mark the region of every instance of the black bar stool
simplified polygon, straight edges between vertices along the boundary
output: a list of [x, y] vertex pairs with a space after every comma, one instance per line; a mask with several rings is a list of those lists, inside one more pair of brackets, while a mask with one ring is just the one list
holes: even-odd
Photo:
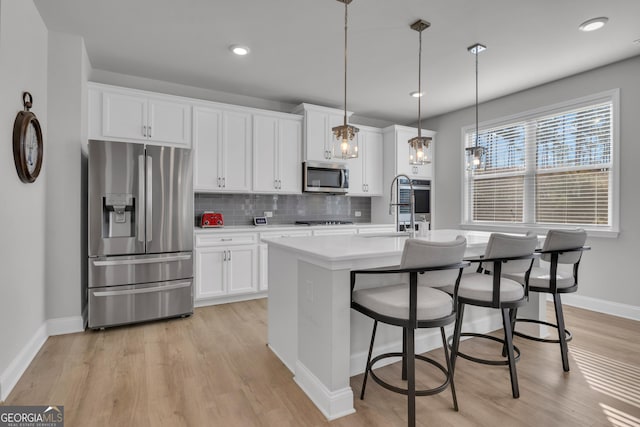
[[[558, 339], [549, 339], [541, 338], [513, 330], [515, 335], [528, 339], [543, 342], [560, 344], [563, 367], [564, 372], [569, 372], [568, 351], [567, 343], [572, 340], [572, 334], [565, 327], [561, 298], [561, 294], [576, 292], [578, 287], [578, 269], [583, 251], [591, 249], [584, 245], [588, 234], [582, 229], [576, 230], [548, 230], [542, 249], [537, 251], [541, 256], [541, 265], [533, 267], [529, 276], [529, 291], [551, 294], [553, 298], [556, 320], [556, 324], [536, 319], [516, 318], [515, 322], [535, 323], [552, 327], [558, 330]], [[506, 277], [524, 284], [525, 280], [524, 275], [520, 274], [507, 274]], [[571, 272], [558, 267], [562, 265], [574, 265]]]
[[[351, 271], [351, 308], [373, 319], [374, 323], [360, 399], [364, 398], [367, 379], [369, 374], [376, 383], [391, 391], [407, 395], [408, 399], [408, 426], [415, 426], [415, 397], [439, 393], [451, 386], [454, 409], [458, 410], [457, 400], [453, 380], [451, 362], [446, 344], [444, 326], [455, 321], [455, 298], [434, 287], [450, 284], [456, 287], [464, 268], [470, 264], [461, 261], [466, 247], [466, 238], [459, 236], [452, 242], [432, 242], [415, 239], [406, 239], [400, 266], [377, 269]], [[426, 356], [415, 355], [414, 335], [417, 328], [440, 328], [447, 367]], [[373, 346], [378, 322], [403, 327], [403, 351], [381, 354], [372, 359]], [[407, 379], [407, 388], [401, 388], [385, 382], [375, 374], [373, 366], [379, 361], [391, 357], [402, 357], [403, 361], [402, 380]], [[415, 390], [415, 359], [429, 363], [439, 369], [445, 376], [444, 383], [431, 389]], [[356, 290], [356, 277], [365, 275], [382, 275], [383, 281], [381, 286], [364, 288], [360, 282], [360, 288]], [[362, 283], [368, 278], [360, 277]]]
[[[457, 296], [457, 315], [451, 347], [452, 351], [451, 367], [454, 372], [457, 355], [473, 362], [494, 365], [509, 365], [513, 398], [519, 398], [519, 389], [515, 364], [521, 352], [513, 345], [512, 337], [514, 309], [527, 303], [528, 296], [527, 281], [535, 256], [534, 252], [538, 241], [537, 236], [531, 232], [521, 236], [493, 233], [490, 237], [484, 256], [464, 259], [468, 261], [481, 263], [476, 273], [463, 275], [458, 287], [450, 285], [441, 289]], [[504, 340], [486, 334], [464, 333], [461, 330], [465, 305], [495, 308], [501, 310], [504, 333]], [[459, 351], [460, 336], [470, 336], [497, 341], [503, 344], [503, 356], [507, 359], [489, 360], [472, 356]], [[505, 277], [504, 273], [523, 273], [524, 285]]]

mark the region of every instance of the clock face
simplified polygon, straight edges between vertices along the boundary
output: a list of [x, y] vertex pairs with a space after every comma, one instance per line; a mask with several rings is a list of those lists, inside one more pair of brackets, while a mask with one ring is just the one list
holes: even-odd
[[25, 161], [27, 168], [28, 172], [31, 176], [34, 172], [38, 163], [39, 152], [38, 149], [38, 137], [37, 130], [33, 121], [30, 121], [26, 130], [25, 137], [23, 141], [24, 146], [23, 151], [25, 157]]
[[16, 170], [21, 181], [27, 183], [31, 183], [35, 181], [41, 170], [43, 158], [43, 145], [41, 128], [37, 119], [33, 113], [26, 111], [21, 111], [18, 114], [14, 123], [13, 144], [14, 159]]

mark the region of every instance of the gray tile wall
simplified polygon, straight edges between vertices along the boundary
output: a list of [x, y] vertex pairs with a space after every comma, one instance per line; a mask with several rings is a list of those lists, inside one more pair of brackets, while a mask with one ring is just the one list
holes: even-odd
[[[297, 220], [347, 220], [356, 223], [371, 223], [371, 199], [367, 197], [352, 197], [332, 195], [318, 195], [314, 194], [292, 195], [231, 194], [218, 194], [196, 193], [194, 200], [195, 225], [199, 225], [201, 213], [208, 211], [223, 212], [225, 225], [253, 225], [253, 216], [263, 216], [265, 211], [271, 211], [274, 217], [268, 218], [269, 224], [292, 224]], [[355, 216], [356, 211], [361, 213], [360, 217]]]

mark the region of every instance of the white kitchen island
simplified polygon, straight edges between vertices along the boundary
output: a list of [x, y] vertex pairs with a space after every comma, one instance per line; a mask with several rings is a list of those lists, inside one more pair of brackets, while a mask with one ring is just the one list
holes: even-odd
[[[364, 371], [373, 320], [350, 309], [350, 270], [399, 265], [406, 236], [386, 235], [352, 235], [274, 238], [264, 240], [268, 245], [269, 268], [268, 315], [268, 346], [294, 374], [294, 379], [326, 417], [330, 420], [355, 412], [350, 377]], [[467, 238], [467, 256], [482, 254], [491, 233], [459, 230], [431, 230], [421, 239], [436, 241], [453, 240], [458, 234]], [[464, 331], [484, 333], [502, 328], [499, 311], [469, 306], [465, 311]], [[401, 350], [401, 328], [381, 324], [378, 329], [374, 354]], [[416, 332], [416, 352], [421, 353], [441, 346], [439, 330]], [[518, 311], [530, 318], [544, 318], [544, 299], [540, 300], [534, 292], [529, 305]]]

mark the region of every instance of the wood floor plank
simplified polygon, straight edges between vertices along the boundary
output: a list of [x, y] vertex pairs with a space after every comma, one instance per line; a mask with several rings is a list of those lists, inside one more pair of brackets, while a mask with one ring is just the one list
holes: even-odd
[[[359, 399], [362, 375], [351, 378], [357, 413], [329, 422], [293, 381], [292, 374], [267, 347], [267, 300], [254, 301], [199, 308], [192, 317], [117, 328], [51, 337], [46, 342], [4, 404], [9, 405], [47, 404], [65, 405], [66, 426], [252, 426], [267, 427], [308, 426], [365, 427], [406, 425], [406, 398], [369, 381], [364, 401]], [[517, 337], [513, 340], [523, 353], [517, 365], [521, 394], [519, 399], [512, 399], [508, 369], [475, 364], [462, 359], [458, 360], [455, 379], [460, 411], [453, 411], [450, 390], [434, 396], [417, 397], [417, 425], [445, 427], [488, 426], [640, 426], [640, 323], [566, 306], [565, 311], [567, 326], [575, 335], [569, 346], [570, 373], [563, 372], [558, 346], [528, 341]], [[441, 380], [441, 373], [420, 362], [417, 366], [418, 383], [424, 386], [432, 386]], [[476, 338], [464, 342], [465, 351], [481, 354], [491, 354], [498, 348]], [[400, 369], [398, 363], [378, 369], [379, 376], [398, 379]], [[442, 349], [432, 351], [430, 356], [443, 363]]]

